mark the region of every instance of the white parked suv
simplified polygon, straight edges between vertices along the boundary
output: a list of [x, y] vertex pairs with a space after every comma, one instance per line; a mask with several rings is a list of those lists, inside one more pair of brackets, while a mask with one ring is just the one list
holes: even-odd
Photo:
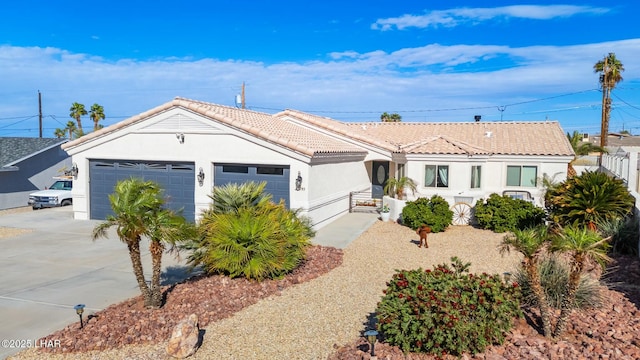
[[72, 182], [71, 178], [62, 177], [54, 179], [58, 179], [47, 189], [29, 194], [29, 198], [28, 203], [34, 210], [47, 207], [54, 207], [70, 205], [72, 204], [72, 197], [71, 193], [72, 187]]

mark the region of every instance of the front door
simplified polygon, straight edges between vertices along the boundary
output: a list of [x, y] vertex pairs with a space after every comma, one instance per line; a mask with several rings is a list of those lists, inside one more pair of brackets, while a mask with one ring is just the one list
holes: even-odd
[[372, 168], [372, 198], [379, 199], [383, 197], [384, 193], [383, 189], [388, 179], [389, 173], [389, 162], [385, 161], [373, 161]]

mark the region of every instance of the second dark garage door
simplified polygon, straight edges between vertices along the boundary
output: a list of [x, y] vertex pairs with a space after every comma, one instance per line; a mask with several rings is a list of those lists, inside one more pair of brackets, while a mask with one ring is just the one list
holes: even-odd
[[108, 214], [112, 214], [108, 196], [113, 193], [116, 183], [120, 180], [135, 177], [157, 182], [164, 190], [168, 208], [175, 210], [181, 210], [186, 219], [194, 222], [195, 208], [194, 196], [195, 182], [195, 163], [182, 163], [132, 160], [90, 160], [90, 219], [105, 219]]
[[272, 200], [277, 203], [282, 199], [285, 201], [287, 207], [289, 207], [289, 193], [290, 189], [289, 184], [289, 166], [283, 165], [260, 165], [238, 164], [216, 164], [214, 175], [214, 186], [221, 186], [231, 183], [259, 182], [266, 181], [265, 192], [272, 195]]

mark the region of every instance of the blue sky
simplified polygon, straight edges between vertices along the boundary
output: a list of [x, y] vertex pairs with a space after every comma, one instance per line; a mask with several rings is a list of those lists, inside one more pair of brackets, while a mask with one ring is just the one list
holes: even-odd
[[630, 0], [608, 5], [584, 2], [433, 1], [246, 1], [76, 1], [8, 1], [0, 16], [0, 136], [38, 136], [38, 90], [42, 93], [45, 137], [52, 137], [55, 128], [62, 127], [70, 120], [69, 109], [73, 102], [103, 105], [107, 116], [103, 125], [109, 125], [162, 104], [178, 96], [232, 106], [245, 82], [247, 108], [270, 113], [290, 108], [347, 121], [378, 121], [382, 112], [399, 113], [405, 121], [473, 121], [474, 115], [481, 115], [484, 121], [558, 120], [566, 131], [599, 133], [602, 96], [593, 65], [611, 51], [625, 64], [624, 80], [614, 91], [610, 131], [627, 130], [640, 135], [640, 26], [636, 25], [640, 5]]

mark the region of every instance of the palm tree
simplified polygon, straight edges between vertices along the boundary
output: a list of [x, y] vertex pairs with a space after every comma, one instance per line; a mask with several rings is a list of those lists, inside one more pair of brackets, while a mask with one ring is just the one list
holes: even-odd
[[[164, 235], [175, 233], [171, 226], [176, 220], [171, 212], [162, 208], [164, 201], [161, 196], [162, 192], [159, 185], [151, 181], [145, 181], [141, 179], [132, 178], [117, 182], [114, 194], [109, 195], [109, 199], [114, 215], [108, 215], [105, 221], [97, 225], [94, 229], [92, 235], [93, 240], [107, 236], [107, 229], [115, 226], [119, 239], [127, 245], [135, 277], [147, 307], [159, 307], [161, 299], [159, 283], [160, 273], [155, 269], [160, 267], [160, 260], [164, 247], [161, 242]], [[140, 251], [140, 242], [143, 236], [147, 236], [152, 239], [150, 246], [153, 261], [154, 271], [153, 276], [151, 288], [145, 280]]]
[[149, 236], [150, 242], [149, 248], [152, 262], [152, 277], [149, 290], [150, 294], [150, 307], [159, 308], [162, 304], [161, 281], [161, 269], [162, 255], [165, 249], [165, 244], [171, 245], [170, 250], [177, 251], [176, 243], [187, 239], [191, 239], [195, 237], [195, 226], [187, 221], [184, 217], [168, 209], [162, 209], [149, 218], [150, 222], [149, 227], [151, 231]]
[[243, 276], [250, 279], [278, 278], [295, 269], [305, 257], [305, 250], [314, 234], [309, 218], [303, 217], [296, 211], [287, 209], [284, 203], [275, 204], [270, 201], [271, 197], [262, 193], [265, 184], [249, 182], [241, 185], [231, 184], [218, 188], [214, 188], [213, 201], [209, 210], [204, 212], [198, 227], [199, 237], [180, 246], [190, 252], [188, 261], [192, 267], [202, 266], [207, 273], [222, 273], [234, 277]]
[[54, 136], [59, 139], [64, 138], [66, 135], [66, 128], [56, 128], [54, 132]]
[[100, 105], [96, 103], [94, 103], [91, 107], [89, 114], [90, 118], [92, 119], [94, 123], [94, 127], [93, 129], [94, 131], [98, 130], [103, 127], [99, 123], [100, 120], [104, 120], [105, 119], [104, 108]]
[[578, 158], [580, 156], [584, 156], [596, 152], [605, 153], [609, 152], [604, 148], [591, 143], [582, 141], [582, 135], [577, 131], [575, 131], [571, 134], [567, 132], [567, 138], [571, 145], [574, 152], [574, 158], [568, 165], [567, 177], [573, 177], [577, 174], [573, 166]]
[[68, 131], [69, 135], [69, 140], [71, 140], [73, 139], [73, 135], [76, 131], [77, 129], [76, 124], [72, 121], [68, 121], [66, 125], [65, 131]]
[[76, 102], [74, 102], [71, 107], [70, 110], [70, 117], [76, 120], [78, 129], [81, 134], [83, 133], [82, 123], [81, 118], [82, 116], [87, 115], [87, 112], [84, 105]]
[[403, 199], [404, 195], [404, 191], [407, 187], [415, 196], [415, 191], [417, 190], [417, 186], [416, 182], [412, 179], [408, 177], [401, 177], [398, 179], [390, 177], [387, 181], [383, 190], [388, 195], [398, 199]]
[[382, 113], [384, 114], [381, 114], [380, 118], [382, 122], [401, 122], [402, 117], [398, 114], [396, 113], [390, 114], [386, 112]]
[[565, 329], [568, 318], [571, 314], [580, 282], [580, 278], [584, 270], [585, 264], [590, 261], [594, 261], [603, 266], [611, 260], [607, 255], [607, 251], [610, 246], [608, 242], [609, 238], [603, 239], [598, 233], [583, 227], [566, 227], [560, 233], [553, 237], [552, 241], [551, 250], [555, 252], [563, 252], [571, 254], [569, 282], [561, 304], [561, 311], [552, 337], [558, 337]]
[[602, 87], [603, 95], [602, 123], [601, 130], [601, 141], [600, 146], [604, 148], [607, 144], [607, 140], [611, 107], [611, 99], [610, 94], [617, 84], [623, 80], [621, 73], [624, 71], [624, 66], [619, 59], [616, 58], [615, 53], [609, 53], [605, 58], [597, 62], [594, 66], [594, 73], [600, 73], [599, 81]]
[[530, 287], [533, 294], [536, 298], [539, 307], [544, 337], [551, 337], [552, 333], [551, 328], [551, 310], [544, 290], [542, 286], [539, 272], [540, 260], [543, 253], [549, 237], [547, 228], [543, 225], [522, 230], [516, 230], [511, 234], [505, 236], [499, 247], [500, 254], [508, 253], [512, 247], [524, 256], [522, 261], [522, 265], [530, 280]]
[[248, 182], [242, 184], [232, 183], [219, 187], [213, 188], [213, 194], [208, 197], [212, 200], [212, 205], [209, 211], [217, 213], [235, 213], [241, 208], [245, 207], [260, 206], [270, 202], [272, 198], [270, 195], [263, 192], [267, 182]]

